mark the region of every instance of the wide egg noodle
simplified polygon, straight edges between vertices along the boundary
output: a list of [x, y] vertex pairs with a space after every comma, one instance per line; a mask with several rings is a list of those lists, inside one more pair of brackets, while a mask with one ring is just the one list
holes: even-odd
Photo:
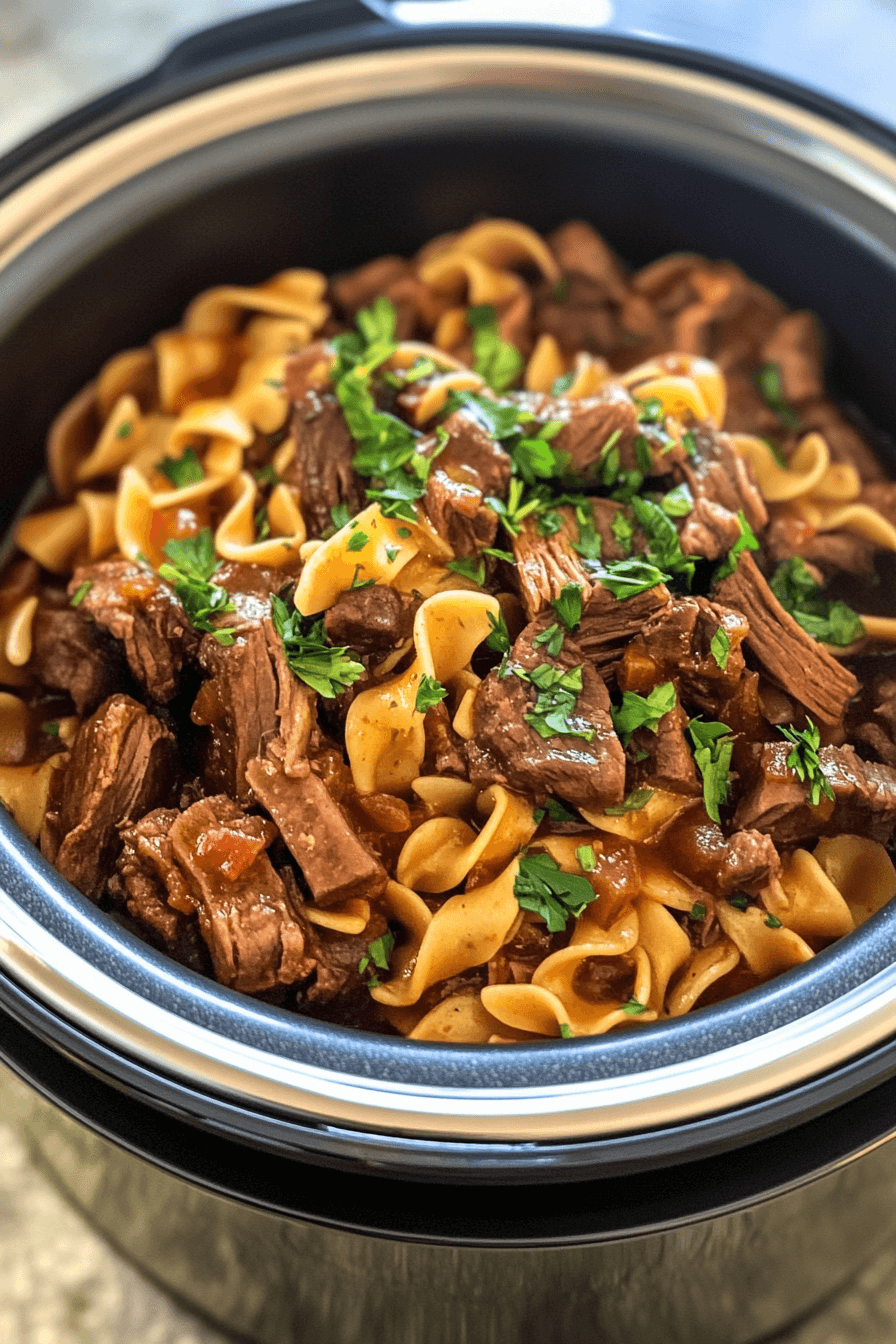
[[416, 890], [431, 893], [446, 892], [461, 884], [477, 864], [502, 867], [526, 846], [538, 827], [532, 802], [496, 784], [479, 795], [478, 808], [488, 818], [478, 833], [466, 822], [455, 816], [436, 817], [423, 822], [406, 841], [397, 863], [396, 873], [399, 881]]
[[320, 545], [308, 557], [296, 586], [295, 606], [302, 615], [310, 615], [325, 611], [334, 604], [340, 594], [359, 583], [373, 582], [392, 586], [404, 567], [431, 542], [428, 533], [419, 525], [383, 515], [378, 504], [374, 503], [363, 510], [349, 523]]
[[252, 476], [243, 472], [228, 488], [233, 502], [215, 532], [216, 553], [228, 561], [278, 568], [297, 559], [299, 548], [306, 539], [306, 527], [298, 504], [286, 485], [279, 483], [273, 490], [266, 510], [271, 536], [257, 540], [258, 487]]
[[723, 936], [718, 942], [695, 951], [689, 963], [677, 981], [667, 998], [666, 1011], [670, 1017], [679, 1017], [692, 1010], [706, 991], [736, 967], [741, 959], [740, 949], [728, 938]]
[[770, 917], [766, 910], [753, 905], [742, 911], [722, 900], [717, 907], [718, 918], [724, 932], [740, 952], [752, 972], [763, 981], [810, 960], [814, 954], [812, 949], [799, 934], [781, 924], [779, 928], [769, 923]]
[[244, 316], [249, 313], [305, 320], [313, 333], [323, 326], [329, 315], [329, 307], [324, 300], [327, 286], [326, 277], [319, 272], [303, 269], [291, 269], [280, 273], [256, 286], [219, 286], [203, 292], [191, 302], [184, 315], [183, 328], [187, 333], [206, 336], [224, 335], [236, 332]]
[[783, 858], [780, 878], [764, 891], [763, 900], [769, 912], [806, 941], [829, 941], [843, 936], [854, 929], [855, 923], [847, 902], [814, 856], [805, 850], [798, 849]]
[[481, 592], [451, 591], [437, 594], [423, 602], [415, 615], [414, 638], [416, 656], [406, 671], [357, 695], [348, 711], [345, 730], [346, 748], [356, 789], [362, 794], [380, 792], [403, 793], [419, 775], [425, 752], [424, 714], [416, 710], [417, 693], [424, 676], [446, 685], [465, 668], [476, 649], [492, 631], [488, 616], [496, 617], [500, 606], [495, 598]]

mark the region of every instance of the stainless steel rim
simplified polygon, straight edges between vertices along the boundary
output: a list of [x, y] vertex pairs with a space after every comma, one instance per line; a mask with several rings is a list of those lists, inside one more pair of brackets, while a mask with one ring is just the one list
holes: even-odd
[[[622, 1076], [553, 1086], [493, 1087], [481, 1085], [427, 1086], [356, 1076], [312, 1065], [234, 1038], [170, 1011], [149, 990], [138, 993], [64, 943], [9, 893], [0, 891], [0, 965], [45, 1004], [102, 1041], [151, 1067], [244, 1102], [381, 1132], [488, 1140], [572, 1139], [659, 1127], [747, 1104], [826, 1072], [883, 1042], [896, 1028], [896, 970], [887, 968], [799, 1018], [694, 1060], [645, 1069]], [[542, 48], [458, 46], [381, 52], [322, 61], [245, 79], [166, 107], [98, 139], [26, 183], [0, 204], [0, 272], [75, 213], [141, 172], [212, 141], [285, 118], [383, 99], [407, 99], [440, 93], [536, 89], [542, 94], [581, 98], [662, 121], [673, 138], [682, 122], [770, 148], [786, 162], [822, 173], [896, 217], [896, 159], [848, 131], [773, 97], [716, 78], [630, 57]]]

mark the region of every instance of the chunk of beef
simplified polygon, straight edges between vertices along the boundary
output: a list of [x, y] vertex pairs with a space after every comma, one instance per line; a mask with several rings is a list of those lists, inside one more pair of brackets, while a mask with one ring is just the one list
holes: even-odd
[[740, 510], [755, 533], [769, 521], [766, 507], [746, 461], [740, 456], [728, 435], [716, 432], [710, 425], [699, 425], [693, 431], [696, 453], [682, 462], [675, 470], [690, 488], [694, 503], [682, 526], [679, 535], [682, 551], [687, 555], [698, 555], [714, 561], [725, 554], [739, 538], [741, 529], [737, 515]]
[[257, 993], [306, 978], [314, 964], [305, 951], [305, 932], [290, 906], [284, 885], [264, 851], [274, 834], [274, 827], [260, 818], [247, 816], [229, 797], [219, 796], [197, 801], [171, 824], [169, 842], [198, 910], [200, 928], [211, 955], [216, 978], [224, 985], [248, 993]]
[[[617, 678], [622, 689], [645, 693], [661, 682], [674, 677], [684, 700], [713, 715], [720, 702], [732, 695], [745, 669], [741, 645], [747, 634], [747, 623], [738, 612], [703, 598], [676, 597], [643, 626], [643, 630], [626, 649]], [[729, 644], [723, 668], [713, 652], [712, 642], [720, 630], [727, 635]]]
[[172, 590], [144, 566], [123, 559], [106, 561], [77, 569], [69, 585], [69, 596], [73, 595], [85, 583], [91, 583], [79, 608], [122, 644], [133, 677], [152, 699], [166, 704], [178, 693], [183, 664], [196, 653], [200, 637], [191, 627], [182, 607]]
[[612, 680], [617, 674], [620, 661], [631, 640], [643, 629], [646, 623], [664, 611], [670, 602], [671, 596], [665, 585], [659, 584], [630, 598], [619, 600], [598, 582], [585, 602], [582, 619], [576, 633], [576, 644], [607, 681]]
[[114, 695], [81, 726], [64, 772], [63, 789], [57, 818], [48, 817], [47, 835], [62, 837], [55, 854], [47, 853], [42, 835], [41, 847], [60, 873], [89, 898], [98, 900], [120, 849], [119, 826], [166, 802], [174, 781], [177, 755], [174, 736], [144, 707], [126, 695]]
[[[497, 528], [497, 515], [483, 501], [488, 496], [502, 497], [506, 491], [511, 471], [510, 458], [495, 440], [474, 410], [463, 408], [449, 416], [443, 427], [449, 438], [435, 457], [427, 481], [424, 508], [434, 527], [459, 557], [474, 557], [482, 548], [494, 545]], [[421, 451], [431, 450], [422, 444]], [[432, 452], [437, 446], [433, 439]]]
[[[498, 783], [539, 800], [553, 794], [576, 807], [593, 808], [620, 802], [625, 794], [625, 759], [612, 725], [608, 690], [575, 642], [566, 637], [559, 655], [553, 659], [533, 641], [552, 622], [545, 616], [527, 626], [514, 644], [507, 676], [492, 670], [477, 690], [473, 711], [474, 739], [466, 745], [472, 782], [482, 785]], [[534, 709], [538, 692], [531, 683], [514, 674], [513, 668], [526, 672], [545, 665], [564, 671], [582, 667], [582, 690], [567, 721], [572, 729], [593, 733], [591, 739], [555, 734], [544, 739], [524, 717]]]
[[299, 489], [302, 511], [310, 537], [320, 537], [332, 524], [331, 509], [344, 504], [352, 516], [363, 507], [365, 500], [363, 484], [351, 465], [355, 449], [339, 404], [331, 394], [310, 388], [302, 399], [295, 404], [292, 415], [291, 430], [296, 452], [283, 474], [283, 480]]
[[426, 751], [421, 773], [452, 776], [466, 778], [467, 766], [464, 741], [453, 729], [448, 709], [441, 701], [426, 712], [424, 724]]
[[359, 309], [369, 305], [379, 296], [386, 296], [392, 303], [396, 312], [396, 336], [399, 341], [411, 338], [421, 325], [431, 329], [438, 317], [439, 307], [430, 290], [419, 278], [412, 263], [398, 256], [386, 255], [375, 259], [355, 270], [334, 278], [331, 283], [331, 292], [342, 311], [353, 318]]
[[[551, 441], [553, 448], [569, 455], [571, 469], [575, 472], [585, 472], [599, 461], [605, 448], [610, 445], [619, 453], [620, 467], [624, 470], [635, 470], [639, 465], [634, 446], [636, 437], [643, 435], [653, 451], [649, 436], [652, 432], [648, 426], [639, 425], [637, 409], [630, 393], [619, 384], [608, 383], [594, 396], [571, 399], [561, 396], [527, 392], [511, 392], [505, 396], [541, 423], [558, 422], [563, 426]], [[660, 460], [658, 443], [654, 455], [656, 474], [667, 474], [671, 468], [670, 460]]]
[[755, 747], [755, 764], [752, 782], [739, 801], [733, 824], [740, 829], [754, 829], [770, 836], [778, 846], [799, 844], [821, 835], [856, 834], [887, 844], [896, 823], [896, 770], [888, 766], [863, 761], [850, 746], [820, 748], [819, 755], [822, 771], [836, 795], [833, 802], [823, 796], [815, 808], [808, 803], [809, 789], [787, 765], [791, 744], [774, 742]]
[[566, 583], [574, 583], [582, 587], [585, 600], [592, 593], [593, 584], [590, 575], [574, 546], [578, 533], [573, 510], [564, 507], [557, 511], [562, 523], [560, 530], [549, 536], [541, 536], [535, 523], [530, 517], [522, 523], [519, 534], [512, 542], [515, 561], [514, 574], [527, 616], [531, 620], [547, 609], [551, 601], [558, 596]]
[[873, 677], [866, 693], [859, 704], [850, 714], [849, 737], [868, 746], [880, 760], [890, 766], [896, 766], [896, 677], [885, 673]]
[[755, 830], [737, 830], [727, 838], [717, 824], [708, 820], [697, 825], [687, 824], [676, 828], [667, 842], [667, 851], [674, 870], [680, 873], [690, 881], [723, 897], [735, 891], [745, 891], [752, 894], [761, 890], [780, 874], [781, 867], [779, 855], [770, 837]]
[[676, 706], [659, 720], [655, 733], [643, 728], [636, 731], [630, 742], [634, 762], [631, 773], [631, 788], [647, 787], [657, 788], [676, 793], [696, 796], [702, 792], [702, 783], [698, 776], [693, 754], [689, 746], [685, 733], [687, 718], [680, 706]]
[[117, 870], [123, 896], [129, 913], [134, 919], [154, 932], [171, 953], [175, 953], [185, 940], [190, 917], [196, 911], [196, 903], [176, 862], [170, 837], [171, 826], [180, 814], [178, 810], [159, 808], [121, 830], [122, 851], [117, 862]]
[[716, 586], [714, 597], [746, 616], [750, 628], [745, 642], [767, 677], [807, 710], [810, 715], [824, 724], [833, 725], [842, 720], [848, 702], [858, 689], [856, 678], [806, 632], [779, 603], [749, 553], [745, 552], [740, 555], [736, 571]]
[[877, 548], [870, 539], [851, 533], [838, 531], [816, 532], [805, 520], [795, 513], [785, 512], [773, 517], [762, 538], [763, 550], [774, 567], [797, 555], [820, 570], [823, 576], [831, 577], [844, 571], [865, 577], [872, 577], [874, 573], [874, 558]]
[[228, 592], [236, 611], [221, 618], [221, 626], [238, 627], [252, 626], [260, 624], [269, 618], [271, 608], [270, 597], [281, 589], [284, 583], [284, 576], [282, 571], [257, 565], [238, 562], [223, 562], [214, 576], [214, 583]]
[[310, 948], [316, 964], [316, 975], [302, 995], [304, 1002], [312, 1006], [326, 1009], [319, 1015], [339, 1020], [341, 1008], [353, 1026], [359, 1022], [358, 1012], [370, 1015], [371, 999], [358, 968], [361, 960], [368, 952], [369, 944], [387, 932], [387, 922], [379, 911], [373, 911], [367, 926], [359, 935], [349, 935], [325, 928], [310, 926]]
[[28, 669], [43, 686], [69, 694], [80, 717], [92, 713], [101, 702], [128, 684], [128, 675], [120, 647], [110, 635], [96, 626], [80, 608], [72, 608], [65, 593], [51, 588], [42, 593], [32, 626], [32, 653]]
[[259, 624], [247, 628], [237, 635], [232, 646], [224, 647], [210, 634], [204, 636], [199, 651], [199, 663], [209, 677], [201, 686], [191, 710], [191, 721], [210, 730], [203, 746], [203, 772], [207, 785], [212, 791], [227, 792], [241, 802], [250, 802], [251, 793], [246, 777], [246, 768], [250, 760], [263, 750], [265, 740], [273, 737], [278, 731], [278, 681], [269, 651], [269, 638], [264, 625]]
[[271, 622], [267, 621], [264, 627], [268, 648], [277, 684], [277, 717], [279, 725], [279, 736], [269, 748], [276, 746], [278, 757], [287, 776], [304, 775], [309, 747], [318, 731], [315, 715], [317, 697], [314, 691], [293, 674], [286, 661], [282, 641], [276, 633]]
[[285, 842], [299, 865], [315, 901], [322, 906], [335, 904], [351, 897], [373, 899], [382, 893], [388, 881], [386, 871], [360, 838], [338, 803], [333, 799], [322, 780], [309, 769], [304, 776], [287, 776], [277, 760], [255, 758], [248, 763], [247, 778], [257, 799], [275, 821]]
[[788, 313], [778, 323], [765, 342], [760, 356], [762, 363], [775, 363], [779, 369], [784, 399], [790, 405], [823, 395], [823, 358], [821, 332], [817, 318], [810, 311]]
[[412, 637], [414, 617], [418, 603], [411, 595], [400, 593], [389, 587], [378, 585], [372, 587], [351, 590], [341, 593], [333, 606], [328, 609], [324, 617], [325, 632], [331, 643], [340, 646], [347, 646], [360, 656], [378, 662]]

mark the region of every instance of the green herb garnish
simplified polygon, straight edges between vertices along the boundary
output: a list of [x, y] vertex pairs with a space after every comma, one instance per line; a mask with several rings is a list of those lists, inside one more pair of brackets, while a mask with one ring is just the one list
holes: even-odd
[[159, 566], [159, 576], [171, 584], [193, 629], [209, 633], [224, 647], [232, 645], [234, 637], [231, 628], [219, 629], [212, 622], [214, 618], [236, 611], [227, 590], [210, 581], [221, 565], [216, 558], [214, 537], [210, 528], [206, 527], [193, 537], [168, 541], [163, 550], [169, 562]]
[[362, 550], [368, 543], [370, 539], [368, 534], [361, 529], [352, 533], [349, 537], [346, 546], [346, 550], [350, 552], [356, 552]]
[[521, 355], [515, 346], [503, 340], [500, 335], [495, 308], [486, 304], [467, 309], [466, 323], [473, 331], [473, 367], [489, 386], [499, 392], [505, 390], [516, 380], [522, 369], [523, 363]]
[[699, 921], [705, 920], [706, 916], [706, 907], [700, 903], [694, 903], [689, 913], [692, 920]]
[[440, 703], [447, 695], [447, 689], [436, 679], [424, 674], [418, 685], [415, 703], [415, 712], [424, 713], [429, 709]]
[[739, 510], [737, 516], [740, 527], [740, 535], [729, 551], [727, 557], [720, 562], [713, 575], [713, 582], [716, 583], [734, 573], [737, 567], [738, 558], [743, 551], [758, 551], [759, 543], [742, 510]]
[[831, 801], [835, 800], [834, 790], [823, 772], [819, 755], [820, 745], [820, 730], [807, 715], [807, 729], [801, 730], [779, 724], [779, 732], [794, 745], [786, 760], [787, 767], [794, 770], [801, 782], [809, 785], [809, 802], [811, 806], [816, 806], [820, 803], [822, 795]]
[[78, 587], [70, 600], [70, 606], [78, 608], [93, 586], [93, 580], [84, 580]]
[[711, 654], [721, 671], [725, 671], [731, 651], [731, 640], [726, 630], [720, 626], [712, 637], [710, 648]]
[[621, 804], [608, 807], [604, 809], [604, 814], [611, 817], [624, 815], [630, 812], [642, 810], [653, 796], [654, 790], [643, 788], [634, 790], [624, 799]]
[[641, 1002], [632, 996], [625, 1004], [621, 1005], [623, 1011], [626, 1015], [633, 1016], [639, 1015], [647, 1011], [647, 1005]]
[[583, 590], [581, 585], [571, 582], [563, 585], [558, 596], [551, 600], [551, 605], [555, 610], [568, 631], [573, 632], [581, 622], [583, 606]]
[[52, 737], [59, 737], [60, 725], [58, 721], [48, 721], [41, 724], [41, 728], [43, 732]]
[[682, 483], [671, 490], [660, 499], [660, 506], [669, 517], [686, 517], [693, 509], [693, 496], [688, 486]]
[[277, 594], [271, 597], [273, 626], [283, 643], [286, 660], [293, 674], [325, 698], [333, 698], [360, 678], [364, 672], [363, 665], [355, 659], [348, 648], [332, 646], [327, 642], [322, 619], [311, 621], [286, 604]]
[[778, 567], [770, 582], [771, 590], [781, 604], [793, 617], [801, 627], [815, 639], [841, 647], [851, 644], [864, 636], [865, 629], [860, 616], [842, 600], [828, 601], [824, 599], [822, 586], [814, 579], [801, 556], [793, 556]]
[[486, 576], [486, 569], [484, 560], [480, 558], [461, 558], [446, 562], [446, 568], [461, 575], [480, 586], [484, 584]]
[[544, 919], [550, 932], [564, 931], [571, 916], [578, 917], [589, 903], [595, 900], [597, 893], [585, 877], [564, 873], [548, 853], [522, 855], [519, 860], [519, 870], [514, 883], [514, 895], [521, 908], [532, 911]]
[[192, 447], [187, 447], [182, 456], [178, 458], [166, 456], [155, 464], [155, 470], [166, 477], [175, 488], [179, 489], [200, 482], [205, 478], [203, 468], [195, 452]]
[[690, 722], [688, 730], [695, 748], [695, 761], [703, 779], [703, 796], [707, 813], [714, 822], [720, 823], [719, 808], [727, 798], [729, 786], [729, 770], [734, 741], [732, 731], [727, 725], [717, 722], [707, 723], [695, 718]]
[[390, 930], [368, 944], [367, 953], [361, 958], [358, 964], [358, 971], [362, 976], [370, 969], [366, 981], [368, 988], [377, 987], [381, 982], [373, 967], [383, 970], [388, 970], [390, 957], [395, 945], [395, 936]]
[[777, 917], [770, 913], [769, 913], [764, 922], [767, 927], [771, 929], [775, 929], [783, 927], [782, 922]]
[[554, 622], [532, 640], [535, 645], [545, 648], [547, 653], [552, 657], [557, 658], [562, 650], [564, 631], [558, 624]]
[[528, 672], [517, 670], [517, 674], [534, 686], [538, 692], [533, 709], [524, 714], [524, 719], [544, 739], [559, 736], [580, 738], [590, 742], [595, 737], [595, 729], [590, 727], [574, 728], [570, 722], [570, 716], [574, 713], [577, 699], [582, 690], [582, 665], [566, 670], [547, 664], [543, 664]]
[[593, 872], [596, 868], [596, 857], [595, 850], [593, 845], [583, 845], [576, 848], [576, 858], [584, 872]]
[[601, 583], [617, 600], [625, 600], [667, 581], [669, 576], [651, 563], [638, 557], [633, 557], [609, 564], [597, 575]]
[[564, 1022], [559, 1024], [560, 1034], [561, 1038], [565, 1039], [569, 1039], [573, 1038], [573, 1033], [569, 1024]]
[[544, 505], [538, 496], [524, 498], [524, 485], [521, 479], [515, 478], [510, 481], [507, 503], [493, 496], [486, 497], [485, 504], [498, 514], [507, 532], [514, 537], [518, 536], [524, 520]]
[[614, 727], [624, 746], [628, 744], [635, 731], [643, 727], [656, 734], [660, 719], [674, 708], [677, 702], [677, 697], [674, 683], [670, 681], [654, 688], [646, 698], [634, 692], [625, 691], [620, 709], [611, 710]]
[[487, 615], [491, 631], [486, 640], [486, 646], [494, 652], [505, 654], [510, 652], [511, 644], [508, 630], [503, 612], [499, 610], [498, 616], [488, 611]]
[[760, 367], [755, 377], [756, 385], [766, 403], [788, 429], [796, 429], [802, 420], [799, 414], [785, 399], [780, 368], [777, 363], [769, 362]]
[[260, 485], [273, 485], [277, 483], [279, 479], [276, 470], [272, 464], [268, 464], [257, 469], [253, 472], [253, 476], [256, 482]]

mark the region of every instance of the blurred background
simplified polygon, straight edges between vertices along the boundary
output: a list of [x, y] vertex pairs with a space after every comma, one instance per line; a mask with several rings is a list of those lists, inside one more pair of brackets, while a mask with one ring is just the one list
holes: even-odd
[[[13, 1132], [12, 1118], [26, 1100], [25, 1089], [0, 1067], [0, 1341], [5, 1344], [214, 1344], [222, 1337], [177, 1308], [124, 1263], [73, 1213], [34, 1166]], [[159, 59], [172, 44], [198, 28], [268, 7], [263, 0], [0, 0], [0, 153], [73, 106], [137, 74]], [[816, 0], [811, 4], [793, 0], [696, 0], [673, 7], [658, 0], [619, 0], [607, 9], [611, 29], [635, 31], [752, 62], [811, 84], [896, 125], [896, 86], [891, 70], [896, 41], [896, 0]], [[878, 1258], [854, 1285], [814, 1318], [787, 1332], [780, 1344], [896, 1344], [896, 1249]], [[520, 12], [513, 0], [469, 0], [483, 15], [487, 8]], [[588, 5], [567, 0], [569, 15], [588, 13]]]

